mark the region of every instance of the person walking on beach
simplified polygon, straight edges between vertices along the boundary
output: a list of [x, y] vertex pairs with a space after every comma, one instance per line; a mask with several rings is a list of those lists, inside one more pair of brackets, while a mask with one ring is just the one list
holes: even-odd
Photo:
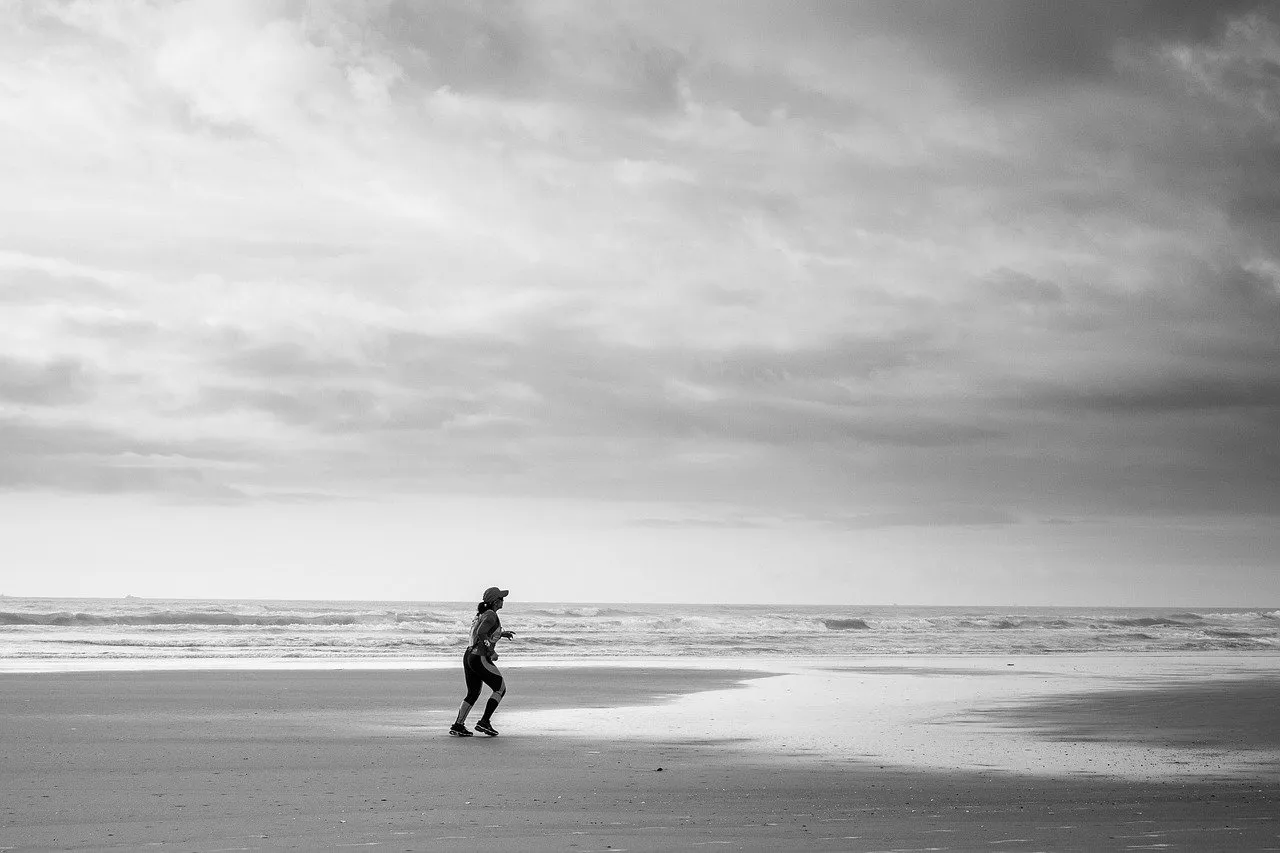
[[493, 690], [482, 716], [475, 726], [475, 730], [492, 737], [500, 733], [492, 726], [491, 717], [506, 693], [505, 680], [494, 661], [498, 658], [495, 646], [500, 638], [514, 638], [513, 632], [502, 629], [497, 613], [503, 606], [509, 591], [490, 586], [484, 593], [471, 627], [470, 644], [463, 656], [463, 667], [467, 693], [459, 709], [457, 717], [449, 732], [452, 736], [469, 737], [474, 734], [466, 728], [465, 721], [480, 693], [482, 683], [488, 685]]

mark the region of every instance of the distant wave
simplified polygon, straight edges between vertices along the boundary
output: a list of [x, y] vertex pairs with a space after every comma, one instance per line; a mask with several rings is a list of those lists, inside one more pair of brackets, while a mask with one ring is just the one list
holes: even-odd
[[[356, 650], [373, 652], [378, 650], [425, 647], [431, 649], [448, 648], [465, 645], [469, 642], [467, 638], [448, 635], [424, 635], [402, 638], [380, 638], [371, 641], [365, 638], [349, 639], [299, 637], [264, 642], [259, 638], [250, 636], [227, 638], [210, 635], [198, 638], [156, 635], [142, 638], [116, 637], [97, 639], [80, 637], [70, 638], [53, 637], [40, 639], [40, 644], [53, 646], [116, 647], [180, 650], [221, 649], [231, 650], [254, 649], [288, 649], [307, 648], [319, 650]], [[551, 640], [544, 643], [553, 646], [557, 641]]]
[[280, 626], [303, 625], [333, 626], [421, 622], [445, 624], [452, 620], [424, 614], [322, 614], [313, 616], [280, 614], [269, 615], [236, 614], [225, 612], [195, 611], [161, 611], [147, 614], [102, 615], [79, 612], [30, 613], [0, 612], [0, 625], [71, 626], [182, 626]]
[[1181, 644], [1180, 649], [1187, 650], [1201, 651], [1238, 649], [1245, 650], [1257, 650], [1274, 647], [1274, 641], [1263, 638], [1217, 638], [1210, 640], [1192, 641]]
[[1280, 611], [1258, 611], [1241, 611], [1203, 614], [1205, 618], [1230, 621], [1252, 621], [1261, 619], [1268, 620], [1280, 620]]
[[997, 629], [1001, 630], [1045, 628], [1052, 629], [1067, 629], [1083, 627], [1081, 623], [1075, 621], [1059, 618], [1012, 617], [995, 619], [961, 619], [955, 623], [957, 627], [979, 629]]
[[870, 626], [862, 619], [823, 619], [822, 622], [829, 630], [869, 630]]
[[1123, 618], [1111, 620], [1106, 620], [1105, 624], [1127, 627], [1156, 627], [1160, 626], [1171, 627], [1191, 627], [1186, 621], [1165, 617], [1142, 617], [1138, 618]]
[[1158, 639], [1152, 635], [1141, 632], [1119, 632], [1117, 633], [1107, 633], [1099, 635], [1099, 639], [1103, 639], [1108, 640], [1112, 639], [1129, 640], [1137, 640], [1148, 641]]
[[637, 612], [611, 608], [583, 607], [571, 607], [559, 609], [534, 609], [526, 612], [532, 615], [563, 618], [564, 617], [581, 618], [618, 617], [645, 615]]

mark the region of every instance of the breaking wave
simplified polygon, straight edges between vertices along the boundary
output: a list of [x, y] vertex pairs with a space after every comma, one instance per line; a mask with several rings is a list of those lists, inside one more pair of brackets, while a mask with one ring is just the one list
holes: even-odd
[[22, 613], [18, 612], [0, 612], [0, 625], [91, 626], [269, 626], [312, 625], [324, 626], [390, 624], [429, 622], [443, 624], [453, 620], [423, 614], [408, 615], [391, 613], [339, 613], [312, 615], [276, 614], [255, 615], [213, 611], [160, 611], [140, 614], [113, 614], [105, 615], [81, 612]]
[[[1108, 620], [1107, 624], [1125, 627], [1145, 627], [1168, 626], [1186, 627], [1193, 621], [1201, 621], [1195, 618], [1187, 619], [1178, 619], [1166, 617], [1140, 617], [1136, 618], [1125, 618]], [[1187, 614], [1192, 618], [1195, 614]]]
[[823, 619], [822, 622], [829, 630], [868, 630], [871, 628], [864, 619]]
[[585, 619], [607, 617], [621, 617], [642, 615], [637, 612], [613, 608], [589, 607], [568, 607], [557, 609], [534, 609], [527, 612], [535, 615], [553, 617], [581, 618]]

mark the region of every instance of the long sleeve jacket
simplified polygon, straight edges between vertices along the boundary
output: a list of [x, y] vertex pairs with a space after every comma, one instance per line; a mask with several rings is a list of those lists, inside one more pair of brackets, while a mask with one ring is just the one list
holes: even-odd
[[494, 656], [496, 644], [501, 637], [501, 623], [496, 611], [492, 610], [487, 610], [476, 615], [471, 628], [471, 645], [468, 649], [490, 660]]

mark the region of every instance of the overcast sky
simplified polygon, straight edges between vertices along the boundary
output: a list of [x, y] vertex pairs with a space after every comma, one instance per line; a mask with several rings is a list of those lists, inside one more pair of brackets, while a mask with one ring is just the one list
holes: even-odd
[[962, 3], [184, 2], [0, 0], [0, 594], [472, 599], [494, 582], [527, 599], [1057, 604], [1277, 604], [1280, 588], [1280, 18], [1276, 3], [983, 0]]

